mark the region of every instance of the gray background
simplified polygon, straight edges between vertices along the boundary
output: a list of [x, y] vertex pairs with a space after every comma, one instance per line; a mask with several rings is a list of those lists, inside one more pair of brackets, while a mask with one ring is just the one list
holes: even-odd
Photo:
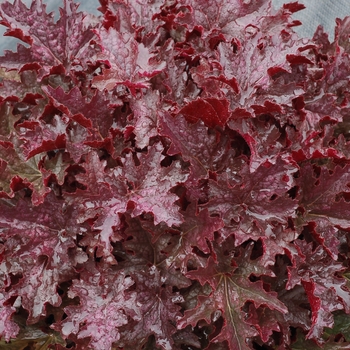
[[[299, 0], [299, 2], [305, 4], [307, 8], [293, 15], [294, 18], [303, 22], [303, 26], [295, 27], [295, 29], [301, 37], [307, 37], [311, 38], [316, 29], [319, 24], [323, 25], [325, 29], [329, 34], [331, 40], [333, 40], [334, 34], [335, 18], [337, 17], [342, 18], [350, 14], [350, 0]], [[4, 49], [15, 49], [18, 40], [11, 38], [2, 36], [6, 28], [0, 25], [0, 54], [2, 54]], [[79, 9], [97, 15], [101, 13], [96, 10], [99, 6], [99, 0], [82, 0]], [[63, 0], [44, 0], [47, 5], [48, 12], [56, 10], [61, 5]], [[295, 1], [296, 0], [272, 0], [274, 6], [277, 8], [283, 5], [283, 3]], [[29, 5], [32, 0], [21, 0], [25, 3]], [[0, 0], [1, 4], [5, 0]]]
[[[305, 37], [312, 37], [318, 25], [321, 24], [329, 35], [329, 36], [332, 41], [334, 38], [335, 18], [343, 18], [350, 15], [350, 0], [297, 0], [306, 6], [306, 9], [300, 11], [293, 15], [293, 18], [300, 20], [304, 25], [295, 28], [299, 35]], [[297, 1], [293, 0], [288, 1], [284, 0], [272, 0], [273, 3], [276, 8], [281, 7], [284, 3]]]

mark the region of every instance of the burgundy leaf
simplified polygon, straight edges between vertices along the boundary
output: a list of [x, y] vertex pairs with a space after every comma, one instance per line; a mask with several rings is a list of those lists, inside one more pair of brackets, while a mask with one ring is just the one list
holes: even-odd
[[209, 198], [209, 202], [202, 206], [208, 208], [210, 214], [219, 214], [223, 219], [226, 224], [235, 227], [236, 244], [240, 244], [252, 237], [257, 237], [264, 236], [267, 222], [274, 220], [285, 222], [288, 216], [293, 214], [297, 204], [290, 198], [287, 193], [291, 188], [294, 182], [293, 173], [296, 169], [288, 163], [288, 165], [279, 159], [275, 165], [260, 166], [252, 175], [245, 166], [240, 175], [245, 179], [244, 183], [235, 185], [231, 187], [224, 176], [220, 176], [217, 182], [210, 179]]
[[315, 226], [314, 233], [313, 233], [316, 240], [325, 247], [326, 251], [336, 260], [337, 258], [339, 242], [337, 238], [337, 229], [335, 225], [345, 228], [349, 227], [348, 217], [350, 206], [346, 200], [346, 196], [349, 191], [350, 176], [348, 167], [343, 168], [339, 167], [329, 170], [325, 167], [321, 168], [321, 172], [317, 178], [315, 176], [315, 169], [317, 172], [317, 167], [314, 168], [310, 163], [306, 163], [301, 172], [298, 182], [301, 190], [301, 195], [300, 204], [305, 210], [304, 219]]
[[131, 272], [136, 281], [136, 288], [138, 296], [137, 302], [140, 306], [143, 317], [135, 323], [131, 323], [127, 326], [122, 334], [121, 345], [127, 344], [125, 348], [130, 349], [134, 346], [139, 346], [151, 335], [155, 336], [157, 346], [165, 350], [169, 350], [173, 349], [173, 341], [172, 336], [176, 331], [176, 321], [181, 317], [180, 306], [175, 304], [183, 301], [183, 297], [177, 293], [172, 293], [170, 288], [165, 288], [161, 287], [161, 278], [155, 266], [148, 268], [143, 271]]
[[196, 214], [196, 208], [192, 205], [187, 207], [185, 219], [185, 223], [181, 225], [182, 235], [182, 240], [187, 242], [185, 244], [190, 246], [197, 247], [205, 253], [209, 253], [210, 251], [208, 243], [214, 240], [214, 233], [224, 226], [224, 224], [221, 219], [209, 216], [208, 212], [209, 211], [205, 209]]
[[0, 316], [1, 314], [0, 323], [0, 336], [5, 338], [6, 341], [10, 341], [11, 338], [15, 338], [20, 330], [19, 327], [11, 318], [13, 314], [16, 310], [14, 307], [10, 306], [1, 306], [0, 309]]
[[[115, 29], [119, 31], [127, 31], [132, 32], [133, 30], [137, 31], [140, 36], [141, 32], [143, 36], [153, 36], [161, 22], [154, 19], [155, 15], [161, 12], [161, 8], [164, 4], [164, 0], [154, 0], [149, 3], [135, 2], [124, 0], [119, 2], [108, 3], [107, 10], [105, 14], [106, 25], [112, 22]], [[170, 1], [168, 5], [172, 5]]]
[[110, 251], [110, 240], [114, 235], [114, 229], [119, 227], [120, 221], [118, 214], [126, 213], [128, 204], [133, 206], [133, 217], [149, 212], [153, 213], [155, 225], [163, 222], [170, 226], [182, 223], [182, 217], [177, 208], [172, 204], [179, 198], [169, 190], [178, 184], [186, 180], [187, 175], [181, 171], [179, 164], [173, 164], [167, 168], [159, 166], [162, 159], [162, 147], [159, 143], [152, 147], [147, 155], [142, 155], [139, 160], [141, 164], [137, 166], [130, 156], [125, 159], [124, 166], [110, 171], [104, 171], [105, 161], [100, 161], [95, 153], [90, 153], [86, 161], [85, 169], [87, 173], [77, 175], [77, 180], [85, 185], [92, 184], [86, 192], [80, 192], [71, 196], [71, 200], [80, 216], [78, 221], [81, 223], [89, 219], [98, 218], [94, 224], [94, 228], [100, 230], [100, 238], [106, 254]]
[[[9, 28], [6, 34], [13, 36], [31, 45], [31, 48], [26, 50], [22, 46], [21, 48], [23, 60], [18, 62], [17, 68], [21, 68], [25, 60], [38, 63], [47, 69], [51, 66], [63, 65], [68, 68], [75, 58], [85, 59], [84, 55], [88, 53], [87, 49], [90, 41], [94, 35], [89, 24], [85, 19], [86, 15], [76, 10], [78, 6], [70, 0], [64, 0], [64, 6], [60, 11], [60, 19], [55, 23], [52, 13], [46, 14], [46, 6], [40, 1], [34, 0], [29, 10], [21, 0], [11, 4], [8, 2], [2, 4], [1, 9], [2, 24]], [[11, 60], [12, 56], [8, 53], [2, 61]]]
[[308, 338], [312, 338], [322, 343], [321, 335], [324, 327], [333, 327], [333, 317], [332, 312], [336, 310], [344, 309], [349, 312], [350, 293], [346, 286], [346, 282], [344, 278], [337, 276], [337, 273], [343, 270], [342, 264], [333, 261], [327, 254], [324, 249], [320, 246], [313, 252], [312, 245], [308, 244], [304, 241], [298, 241], [296, 245], [305, 258], [300, 257], [296, 258], [296, 266], [288, 267], [288, 282], [286, 288], [291, 289], [296, 285], [302, 283], [308, 297], [312, 313], [312, 324], [307, 336]]
[[228, 107], [227, 100], [221, 100], [210, 98], [205, 99], [197, 99], [191, 102], [181, 109], [180, 112], [188, 121], [194, 123], [198, 121], [198, 120], [202, 120], [206, 126], [213, 128], [217, 125], [224, 126], [228, 118]]
[[97, 90], [90, 100], [81, 94], [81, 92], [78, 88], [74, 88], [67, 93], [60, 87], [53, 89], [49, 86], [45, 89], [55, 106], [77, 123], [88, 129], [95, 129], [100, 135], [100, 137], [106, 137], [113, 123], [111, 113], [109, 106], [109, 102], [103, 94]]
[[55, 115], [50, 123], [42, 123], [38, 124], [28, 125], [29, 128], [23, 133], [19, 133], [18, 137], [23, 140], [23, 144], [20, 146], [23, 150], [23, 155], [28, 159], [41, 153], [51, 151], [56, 151], [60, 149], [64, 149], [66, 146], [66, 129], [67, 125], [64, 120]]
[[[233, 130], [237, 131], [244, 139], [249, 147], [251, 154], [251, 158], [250, 165], [251, 171], [255, 171], [258, 167], [268, 161], [275, 164], [277, 158], [280, 156], [282, 150], [285, 145], [280, 131], [280, 127], [276, 121], [272, 118], [266, 117], [266, 113], [273, 113], [267, 107], [268, 112], [258, 112], [262, 114], [260, 118], [252, 118], [240, 120], [232, 120], [228, 122], [228, 126]], [[264, 107], [261, 106], [252, 106], [256, 111], [269, 105], [269, 102], [265, 102]], [[234, 111], [232, 119], [236, 117]]]
[[141, 98], [135, 98], [131, 99], [131, 107], [135, 119], [134, 126], [134, 131], [136, 138], [136, 145], [141, 149], [149, 145], [150, 138], [158, 135], [157, 128], [158, 110], [159, 112], [160, 101], [159, 94], [149, 91]]
[[338, 19], [333, 43], [320, 26], [312, 39], [300, 39], [293, 28], [301, 23], [291, 16], [305, 6], [295, 1], [275, 10], [270, 0], [147, 0], [100, 0], [101, 17], [81, 13], [73, 0], [64, 0], [56, 19], [41, 0], [33, 0], [28, 9], [23, 0], [5, 1], [0, 5], [0, 23], [8, 29], [5, 34], [21, 40], [16, 53], [5, 49], [0, 61], [0, 338], [0, 348], [45, 347], [87, 349], [163, 350], [200, 349], [215, 350], [348, 348], [347, 316], [350, 312], [349, 272], [350, 158], [350, 71], [349, 18]]
[[104, 49], [99, 56], [99, 60], [106, 63], [110, 68], [105, 70], [102, 75], [94, 78], [92, 83], [100, 90], [106, 89], [109, 91], [115, 88], [117, 84], [123, 84], [129, 88], [132, 93], [137, 89], [149, 87], [149, 79], [153, 76], [161, 72], [164, 67], [163, 62], [158, 62], [155, 56], [149, 52], [149, 49], [131, 37], [126, 33], [121, 33], [110, 27], [108, 30], [99, 30], [98, 34]]
[[161, 153], [164, 149], [160, 144], [156, 144], [150, 148], [148, 153], [139, 157], [140, 166], [136, 166], [131, 157], [127, 157], [124, 164], [123, 170], [119, 176], [119, 171], [114, 171], [114, 176], [120, 179], [124, 178], [130, 182], [132, 188], [129, 192], [129, 200], [137, 205], [132, 214], [136, 216], [146, 212], [152, 212], [154, 216], [154, 222], [157, 224], [163, 221], [169, 226], [181, 224], [183, 220], [181, 215], [173, 204], [177, 200], [177, 196], [170, 192], [171, 188], [186, 181], [188, 175], [182, 171], [179, 162], [174, 162], [168, 167], [160, 167], [160, 164], [164, 157]]
[[185, 160], [191, 162], [192, 174], [195, 178], [206, 177], [209, 171], [221, 172], [228, 171], [233, 167], [235, 151], [231, 147], [230, 143], [232, 142], [228, 135], [210, 130], [199, 121], [193, 124], [188, 123], [180, 114], [175, 118], [165, 113], [159, 117], [160, 134], [169, 137], [172, 142], [167, 154], [174, 155], [180, 153]]
[[[4, 242], [5, 252], [2, 260], [7, 263], [2, 272], [3, 277], [9, 274], [19, 276], [18, 283], [13, 283], [9, 288], [6, 299], [15, 296], [21, 296], [21, 304], [29, 313], [28, 323], [36, 323], [41, 315], [46, 316], [45, 307], [46, 303], [56, 306], [61, 305], [61, 299], [57, 292], [58, 284], [76, 275], [73, 266], [73, 261], [69, 259], [68, 251], [75, 252], [72, 236], [80, 229], [75, 228], [70, 232], [71, 227], [75, 224], [74, 220], [70, 219], [69, 215], [63, 216], [62, 202], [54, 200], [51, 194], [45, 203], [33, 208], [28, 200], [20, 200], [15, 208], [2, 203], [0, 220], [1, 238]], [[52, 215], [52, 207], [56, 207], [56, 214]]]
[[212, 217], [209, 216], [207, 210], [204, 210], [197, 214], [194, 206], [190, 205], [184, 214], [185, 222], [180, 226], [181, 234], [174, 237], [172, 245], [167, 248], [168, 256], [166, 262], [170, 268], [178, 268], [182, 273], [186, 273], [190, 267], [191, 269], [206, 266], [206, 259], [201, 255], [210, 253], [210, 242], [214, 240], [214, 236], [215, 232], [224, 226], [224, 225], [221, 219]]
[[[258, 10], [263, 12], [267, 10], [267, 2], [264, 0], [260, 0], [253, 3], [244, 3], [238, 0], [232, 0], [222, 3], [217, 0], [212, 3], [209, 9], [207, 7], [205, 2], [201, 1], [182, 1], [179, 3], [183, 6], [188, 6], [191, 10], [190, 14], [179, 16], [180, 20], [183, 24], [188, 25], [191, 30], [194, 23], [199, 26], [203, 27], [206, 31], [217, 30], [225, 34], [232, 35], [237, 27], [236, 19], [245, 17], [253, 13]], [[245, 20], [249, 23], [251, 18]]]
[[[178, 231], [169, 230], [167, 226], [163, 224], [154, 226], [153, 222], [141, 220], [137, 218], [127, 218], [126, 221], [129, 227], [124, 231], [128, 238], [123, 244], [123, 246], [128, 254], [122, 257], [126, 260], [121, 264], [127, 272], [132, 272], [137, 273], [144, 270], [145, 266], [153, 265], [159, 275], [160, 279], [168, 284], [184, 288], [188, 287], [190, 283], [189, 279], [184, 276], [182, 272], [178, 270], [179, 265], [171, 263], [177, 258]], [[159, 231], [160, 237], [155, 236]]]
[[249, 349], [246, 339], [257, 334], [257, 331], [245, 322], [243, 313], [241, 309], [247, 300], [254, 301], [256, 306], [263, 305], [267, 306], [272, 309], [276, 309], [282, 312], [286, 312], [284, 305], [280, 302], [271, 294], [265, 292], [259, 283], [253, 283], [246, 284], [242, 279], [231, 278], [223, 275], [219, 275], [213, 292], [210, 297], [198, 296], [198, 304], [196, 308], [191, 310], [186, 311], [184, 316], [178, 323], [180, 328], [190, 325], [195, 326], [202, 318], [209, 323], [216, 320], [222, 315], [224, 318], [224, 325], [219, 335], [213, 339], [214, 342], [227, 341], [231, 349]]
[[272, 335], [273, 331], [280, 332], [280, 327], [278, 323], [278, 315], [277, 318], [274, 311], [267, 308], [261, 308], [256, 309], [253, 305], [250, 305], [249, 312], [249, 318], [247, 319], [247, 323], [252, 324], [258, 331], [261, 338], [263, 342], [267, 342], [270, 336]]
[[60, 328], [63, 335], [67, 337], [72, 333], [76, 334], [78, 339], [91, 338], [90, 345], [97, 349], [110, 349], [112, 344], [120, 339], [120, 335], [118, 328], [128, 323], [128, 316], [135, 320], [140, 321], [139, 305], [136, 302], [136, 293], [128, 290], [134, 283], [132, 279], [121, 274], [116, 274], [110, 271], [104, 277], [94, 276], [87, 281], [81, 280], [74, 280], [73, 284], [68, 293], [69, 298], [79, 297], [81, 303], [77, 306], [69, 306], [64, 309], [68, 317], [55, 328]]
[[213, 341], [227, 341], [231, 349], [249, 349], [246, 339], [257, 334], [256, 329], [248, 324], [245, 320], [245, 313], [242, 309], [245, 304], [249, 301], [253, 302], [256, 307], [262, 306], [267, 307], [272, 310], [276, 310], [285, 314], [287, 310], [283, 303], [278, 300], [276, 294], [264, 290], [261, 281], [252, 283], [247, 277], [253, 273], [258, 275], [260, 271], [269, 273], [257, 262], [250, 260], [251, 250], [251, 246], [246, 250], [236, 259], [230, 254], [230, 240], [228, 240], [224, 246], [226, 248], [221, 247], [216, 252], [219, 260], [216, 265], [212, 258], [208, 259], [208, 265], [189, 272], [186, 275], [192, 279], [195, 278], [199, 280], [201, 284], [209, 283], [213, 291], [209, 296], [199, 296], [197, 308], [185, 311], [183, 319], [178, 324], [182, 328], [190, 324], [194, 326], [202, 319], [209, 323], [216, 320], [222, 316], [224, 320], [224, 325], [219, 335], [214, 338]]

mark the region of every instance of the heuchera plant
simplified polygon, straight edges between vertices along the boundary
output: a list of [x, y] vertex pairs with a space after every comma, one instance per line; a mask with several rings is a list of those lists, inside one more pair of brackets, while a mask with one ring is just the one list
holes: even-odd
[[350, 18], [338, 20], [333, 44], [319, 26], [312, 40], [299, 39], [292, 28], [300, 23], [291, 19], [291, 14], [305, 7], [295, 1], [276, 11], [268, 0], [148, 0], [100, 0], [101, 17], [83, 14], [72, 0], [64, 0], [57, 22], [40, 0], [34, 0], [29, 10], [20, 0], [1, 4], [1, 24], [8, 28], [6, 34], [22, 40], [15, 53], [7, 50], [1, 58], [0, 117], [0, 333], [3, 347], [20, 349], [176, 349], [190, 350], [305, 349], [350, 349], [349, 235], [350, 229]]

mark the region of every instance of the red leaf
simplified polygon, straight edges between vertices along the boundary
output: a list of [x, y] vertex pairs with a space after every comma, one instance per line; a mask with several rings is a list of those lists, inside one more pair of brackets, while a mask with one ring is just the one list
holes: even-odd
[[137, 89], [144, 88], [149, 86], [149, 79], [153, 76], [161, 72], [164, 67], [163, 63], [157, 61], [155, 55], [151, 54], [148, 49], [141, 43], [139, 43], [126, 33], [122, 34], [112, 28], [107, 31], [102, 29], [97, 32], [103, 47], [103, 52], [98, 56], [99, 60], [106, 63], [111, 68], [104, 71], [103, 75], [97, 76], [93, 79], [93, 85], [101, 91], [105, 89], [109, 91], [115, 88], [116, 84], [123, 84], [129, 88], [133, 95]]
[[56, 291], [59, 283], [69, 280], [75, 276], [75, 272], [73, 268], [74, 262], [70, 260], [68, 253], [69, 249], [73, 255], [75, 246], [72, 237], [77, 230], [76, 221], [67, 215], [63, 215], [62, 201], [55, 200], [53, 196], [49, 195], [45, 203], [33, 208], [29, 201], [20, 200], [15, 208], [1, 203], [0, 225], [1, 229], [1, 238], [4, 242], [5, 252], [2, 256], [4, 263], [4, 268], [2, 272], [3, 278], [11, 274], [19, 277], [17, 283], [10, 284], [7, 289], [6, 297], [1, 301], [4, 302], [14, 296], [20, 296], [22, 306], [29, 312], [28, 323], [37, 323], [40, 317], [46, 315], [45, 306], [47, 302], [56, 307], [61, 304], [61, 298]]
[[136, 165], [130, 154], [125, 158], [123, 166], [104, 172], [105, 162], [100, 161], [95, 153], [91, 152], [86, 160], [85, 169], [87, 173], [77, 175], [78, 181], [89, 186], [87, 191], [71, 195], [71, 200], [79, 214], [79, 223], [84, 222], [89, 219], [96, 219], [93, 227], [100, 231], [100, 239], [103, 244], [105, 254], [110, 255], [110, 240], [114, 235], [114, 229], [119, 227], [120, 223], [119, 215], [126, 212], [129, 204], [133, 207], [132, 212], [133, 216], [138, 216], [144, 213], [153, 213], [155, 225], [164, 222], [169, 226], [181, 224], [183, 220], [178, 208], [172, 204], [179, 198], [169, 191], [175, 186], [186, 180], [187, 175], [181, 171], [177, 162], [166, 168], [160, 166], [163, 148], [160, 144], [154, 144], [146, 155], [142, 154], [139, 159], [140, 165]]
[[158, 93], [149, 91], [141, 98], [132, 98], [130, 102], [131, 102], [131, 108], [133, 112], [134, 122], [134, 129], [133, 131], [136, 137], [136, 145], [141, 149], [149, 145], [150, 138], [158, 135], [157, 128], [157, 122], [159, 110], [160, 102], [160, 98]]
[[278, 318], [275, 314], [275, 311], [265, 307], [265, 308], [260, 307], [256, 308], [251, 303], [249, 310], [249, 317], [246, 322], [253, 325], [258, 331], [261, 338], [263, 342], [268, 342], [269, 338], [273, 333], [273, 331], [280, 332], [280, 327], [278, 323]]
[[303, 257], [296, 257], [296, 264], [292, 267], [288, 267], [288, 282], [286, 288], [291, 289], [296, 285], [302, 283], [308, 297], [312, 312], [312, 323], [308, 334], [308, 338], [312, 338], [321, 343], [323, 342], [321, 335], [324, 327], [332, 327], [333, 323], [333, 317], [332, 312], [336, 310], [344, 309], [349, 313], [350, 297], [350, 293], [346, 286], [346, 280], [336, 275], [343, 270], [342, 264], [334, 261], [328, 256], [324, 249], [320, 246], [313, 251], [312, 244], [308, 244], [304, 241], [297, 241], [296, 245]]
[[146, 266], [154, 265], [155, 266], [151, 272], [157, 268], [156, 270], [162, 283], [177, 286], [181, 288], [187, 288], [190, 284], [190, 280], [183, 275], [183, 271], [179, 271], [177, 264], [172, 263], [178, 256], [177, 249], [179, 232], [174, 230], [169, 230], [165, 224], [161, 224], [154, 226], [153, 222], [149, 220], [141, 220], [137, 218], [132, 219], [127, 216], [126, 221], [128, 228], [124, 231], [128, 239], [122, 244], [128, 254], [127, 256], [124, 256], [125, 261], [121, 265], [129, 272], [133, 270], [136, 274], [143, 271]]
[[208, 171], [219, 172], [217, 173], [233, 171], [235, 166], [234, 151], [229, 145], [233, 140], [226, 134], [218, 132], [212, 132], [199, 121], [194, 124], [189, 123], [180, 115], [174, 118], [164, 112], [159, 118], [160, 134], [170, 138], [171, 145], [167, 153], [171, 155], [181, 154], [184, 160], [190, 161], [192, 172], [192, 176], [197, 179], [208, 176]]
[[228, 104], [226, 100], [221, 100], [206, 98], [208, 99], [198, 99], [191, 102], [181, 109], [179, 113], [185, 116], [188, 122], [194, 123], [201, 119], [204, 122], [206, 126], [213, 128], [217, 125], [224, 126], [228, 118]]
[[241, 251], [241, 255], [237, 258], [234, 257], [234, 252], [230, 253], [234, 247], [230, 245], [231, 240], [227, 240], [224, 244], [215, 250], [218, 261], [217, 263], [210, 257], [206, 267], [200, 267], [196, 270], [189, 271], [186, 275], [192, 279], [197, 278], [202, 285], [209, 283], [212, 288], [212, 293], [208, 296], [199, 296], [197, 308], [186, 310], [184, 316], [178, 323], [181, 329], [188, 325], [195, 326], [199, 321], [203, 319], [208, 323], [215, 322], [218, 318], [222, 316], [224, 321], [224, 325], [221, 331], [212, 341], [227, 341], [230, 349], [249, 349], [246, 340], [257, 334], [256, 329], [252, 327], [245, 321], [246, 317], [245, 312], [241, 309], [248, 301], [254, 303], [255, 307], [263, 306], [273, 310], [277, 310], [282, 313], [286, 313], [287, 310], [283, 303], [278, 300], [275, 293], [265, 291], [261, 281], [251, 283], [247, 277], [261, 273], [269, 273], [266, 268], [260, 266], [259, 262], [250, 259], [252, 249], [252, 245], [248, 246], [248, 249]]
[[[267, 9], [267, 3], [263, 0], [259, 0], [253, 3], [244, 3], [238, 0], [230, 0], [224, 3], [219, 0], [215, 0], [208, 9], [207, 4], [204, 0], [198, 1], [191, 0], [189, 1], [182, 0], [179, 5], [181, 10], [180, 14], [177, 16], [177, 20], [182, 24], [187, 26], [190, 32], [192, 31], [195, 25], [199, 27], [203, 27], [208, 32], [212, 30], [219, 29], [224, 34], [231, 36], [237, 29], [237, 23], [235, 19], [248, 17], [245, 22], [248, 22], [253, 19], [248, 15], [254, 14], [254, 12], [258, 10], [264, 13]], [[190, 14], [186, 13], [184, 8], [180, 7], [188, 6]]]
[[89, 99], [81, 93], [80, 89], [76, 87], [72, 89], [67, 93], [60, 87], [54, 89], [49, 86], [45, 90], [55, 106], [56, 107], [72, 119], [91, 131], [94, 129], [99, 133], [100, 137], [107, 137], [109, 129], [110, 129], [113, 123], [111, 109], [109, 106], [109, 102], [102, 92], [96, 91], [94, 95]]
[[128, 324], [124, 329], [121, 338], [120, 345], [129, 348], [142, 345], [150, 335], [154, 335], [157, 344], [161, 349], [168, 350], [173, 349], [174, 340], [172, 336], [176, 331], [175, 321], [180, 318], [180, 306], [175, 304], [183, 301], [183, 297], [177, 293], [172, 293], [170, 287], [165, 288], [160, 285], [162, 285], [161, 278], [154, 264], [149, 269], [145, 268], [134, 271], [131, 268], [131, 273], [136, 282], [136, 290], [138, 295], [137, 302], [140, 306], [143, 317], [136, 322]]
[[338, 230], [335, 225], [348, 229], [350, 226], [348, 218], [350, 214], [350, 205], [341, 195], [348, 193], [349, 189], [348, 185], [350, 181], [349, 167], [342, 168], [337, 166], [333, 170], [329, 170], [325, 167], [321, 168], [318, 178], [315, 177], [315, 169], [317, 172], [317, 167], [314, 168], [309, 162], [301, 170], [301, 176], [297, 183], [300, 187], [301, 191], [300, 205], [305, 209], [304, 219], [315, 226], [314, 235], [316, 240], [323, 245], [332, 258], [337, 260], [339, 242], [337, 236]]
[[16, 310], [14, 307], [10, 306], [6, 305], [8, 306], [0, 306], [0, 336], [5, 338], [6, 341], [10, 341], [11, 338], [15, 338], [19, 332], [19, 327], [11, 318], [13, 314], [14, 314]]
[[295, 201], [289, 198], [287, 193], [292, 187], [294, 180], [292, 175], [296, 169], [292, 166], [279, 159], [275, 165], [260, 166], [252, 175], [246, 167], [241, 171], [240, 175], [245, 181], [231, 187], [224, 176], [219, 176], [217, 181], [209, 180], [210, 185], [209, 190], [209, 202], [202, 206], [208, 208], [211, 215], [216, 214], [221, 216], [226, 225], [233, 228], [237, 246], [250, 238], [256, 238], [265, 236], [268, 222], [275, 220], [284, 223], [289, 215], [293, 215], [296, 205]]
[[140, 315], [139, 306], [136, 302], [136, 293], [128, 290], [134, 283], [132, 279], [119, 273], [115, 274], [110, 270], [102, 277], [99, 275], [94, 276], [88, 280], [74, 280], [72, 286], [69, 290], [68, 295], [70, 298], [79, 297], [80, 301], [79, 306], [69, 306], [64, 309], [67, 316], [59, 325], [55, 325], [55, 329], [60, 329], [63, 335], [66, 337], [73, 333], [77, 335], [78, 339], [91, 338], [90, 345], [99, 350], [110, 349], [112, 344], [120, 339], [119, 328], [128, 323], [128, 316], [135, 320], [140, 321]]
[[179, 327], [183, 328], [189, 325], [196, 326], [197, 322], [203, 319], [208, 323], [215, 321], [222, 315], [224, 319], [224, 325], [219, 335], [214, 338], [211, 342], [227, 341], [230, 349], [250, 349], [245, 340], [256, 335], [257, 331], [246, 322], [242, 308], [246, 301], [253, 301], [257, 307], [261, 305], [267, 306], [272, 309], [276, 309], [282, 312], [286, 312], [286, 309], [282, 303], [278, 301], [272, 293], [266, 293], [260, 283], [246, 283], [245, 279], [237, 277], [231, 277], [219, 275], [217, 279], [217, 283], [210, 297], [204, 296], [198, 296], [198, 304], [196, 308], [191, 310], [186, 311], [184, 316], [178, 323]]
[[210, 242], [214, 240], [214, 232], [217, 231], [225, 225], [222, 220], [218, 218], [210, 217], [206, 208], [198, 213], [197, 214], [195, 206], [191, 205], [187, 207], [185, 215], [185, 223], [181, 225], [182, 235], [182, 240], [186, 241], [186, 245], [190, 246], [197, 247], [203, 252], [207, 254], [211, 251], [210, 250], [207, 242]]
[[156, 31], [156, 29], [162, 22], [155, 20], [156, 14], [161, 13], [161, 9], [164, 4], [163, 0], [155, 0], [150, 4], [139, 2], [131, 2], [123, 0], [118, 2], [108, 3], [107, 11], [105, 14], [105, 27], [107, 28], [112, 25], [116, 29], [121, 32], [132, 32], [135, 30], [138, 34], [146, 37], [153, 36]]
[[19, 69], [24, 63], [33, 62], [37, 62], [48, 70], [49, 67], [56, 66], [61, 64], [67, 68], [71, 65], [71, 61], [77, 58], [83, 60], [88, 52], [87, 48], [90, 41], [94, 35], [89, 25], [85, 19], [86, 15], [77, 11], [78, 5], [74, 4], [71, 0], [65, 0], [63, 9], [60, 9], [60, 18], [56, 23], [53, 17], [53, 13], [46, 14], [46, 5], [41, 2], [34, 0], [29, 10], [21, 0], [12, 4], [8, 2], [2, 4], [1, 9], [2, 24], [9, 28], [7, 35], [14, 36], [30, 44], [32, 48], [26, 49], [20, 46], [21, 58], [18, 62], [12, 59], [16, 58], [9, 52], [2, 61], [10, 62]]

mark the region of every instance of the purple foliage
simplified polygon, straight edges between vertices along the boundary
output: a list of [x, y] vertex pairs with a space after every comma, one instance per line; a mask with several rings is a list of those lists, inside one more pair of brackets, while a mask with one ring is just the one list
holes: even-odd
[[154, 349], [171, 350], [222, 349], [237, 350], [260, 349], [350, 349], [350, 311], [349, 270], [350, 246], [350, 89], [350, 19], [338, 20], [333, 44], [319, 27], [312, 40], [300, 39], [292, 30], [297, 24], [290, 16], [304, 7], [295, 1], [275, 11], [269, 1], [205, 0], [100, 0], [101, 17], [83, 14], [72, 0], [64, 0], [57, 23], [40, 0], [34, 0], [30, 9], [18, 0], [1, 4], [0, 23], [8, 28], [6, 35], [20, 39], [27, 45], [19, 45], [16, 52], [6, 51], [0, 63], [0, 338], [24, 348], [29, 342], [56, 349]]

